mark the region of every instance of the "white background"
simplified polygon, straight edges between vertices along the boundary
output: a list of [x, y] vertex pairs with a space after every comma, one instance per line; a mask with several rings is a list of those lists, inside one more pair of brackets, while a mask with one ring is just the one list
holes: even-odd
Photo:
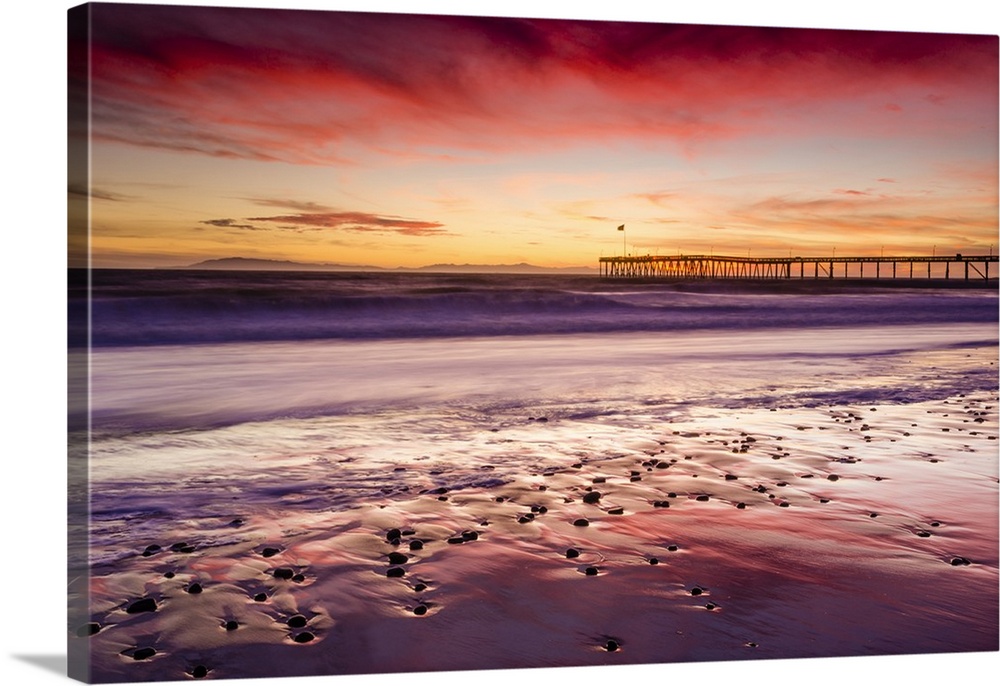
[[[0, 557], [0, 668], [3, 684], [65, 684], [65, 216], [65, 60], [66, 10], [75, 3], [50, 0], [22, 0], [4, 5], [0, 97], [4, 129], [2, 210], [9, 218], [0, 222], [3, 239], [2, 289], [0, 407], [2, 504]], [[627, 0], [599, 3], [592, 0], [480, 0], [471, 3], [452, 0], [269, 0], [213, 0], [203, 4], [321, 9], [390, 11], [651, 21], [998, 34], [998, 3], [987, 0], [940, 0], [936, 2], [839, 0], [822, 6], [807, 2], [692, 0], [683, 3]], [[1000, 654], [995, 652], [958, 655], [746, 662], [492, 672], [254, 680], [258, 686], [301, 686], [324, 683], [333, 686], [373, 686], [404, 681], [411, 686], [467, 684], [470, 678], [487, 685], [519, 681], [532, 684], [601, 680], [623, 685], [654, 683], [757, 684], [952, 684], [975, 683], [1000, 673]], [[956, 605], [975, 603], [976, 598], [956, 597]]]

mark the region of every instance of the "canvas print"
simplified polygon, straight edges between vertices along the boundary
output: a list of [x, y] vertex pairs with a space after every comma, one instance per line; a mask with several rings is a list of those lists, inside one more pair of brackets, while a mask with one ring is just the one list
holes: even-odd
[[72, 677], [102, 683], [996, 651], [998, 647], [998, 36], [578, 20], [92, 3], [69, 10], [69, 657]]

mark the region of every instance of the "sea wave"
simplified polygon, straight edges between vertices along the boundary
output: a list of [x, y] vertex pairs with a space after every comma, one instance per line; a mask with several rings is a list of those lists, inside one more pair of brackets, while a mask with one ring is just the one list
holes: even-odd
[[997, 321], [997, 291], [989, 289], [967, 290], [830, 286], [808, 283], [612, 283], [593, 277], [566, 276], [207, 272], [106, 270], [93, 272], [89, 285], [77, 274], [70, 296], [70, 347], [95, 347], [325, 339], [365, 339], [695, 330], [700, 329], [749, 330], [784, 328]]

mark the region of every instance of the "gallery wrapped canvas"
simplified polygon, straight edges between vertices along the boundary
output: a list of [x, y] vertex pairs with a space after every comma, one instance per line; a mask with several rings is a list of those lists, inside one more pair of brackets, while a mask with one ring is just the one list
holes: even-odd
[[997, 651], [998, 639], [997, 35], [986, 35], [196, 6], [91, 3], [69, 10], [69, 668], [75, 679], [101, 683], [591, 666]]

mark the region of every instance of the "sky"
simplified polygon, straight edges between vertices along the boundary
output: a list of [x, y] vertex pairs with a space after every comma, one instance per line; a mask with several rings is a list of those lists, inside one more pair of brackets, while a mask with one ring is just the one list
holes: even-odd
[[[977, 254], [998, 250], [998, 36], [624, 21], [548, 19], [132, 5], [95, 5], [91, 41], [70, 36], [71, 102], [89, 106], [90, 121], [70, 121], [70, 150], [91, 152], [90, 179], [70, 171], [68, 205], [74, 219], [90, 211], [91, 264], [96, 267], [159, 267], [233, 256], [388, 267], [449, 263], [595, 266], [599, 257], [628, 254], [703, 254], [769, 256]], [[89, 47], [92, 62], [89, 92], [82, 58]]]

